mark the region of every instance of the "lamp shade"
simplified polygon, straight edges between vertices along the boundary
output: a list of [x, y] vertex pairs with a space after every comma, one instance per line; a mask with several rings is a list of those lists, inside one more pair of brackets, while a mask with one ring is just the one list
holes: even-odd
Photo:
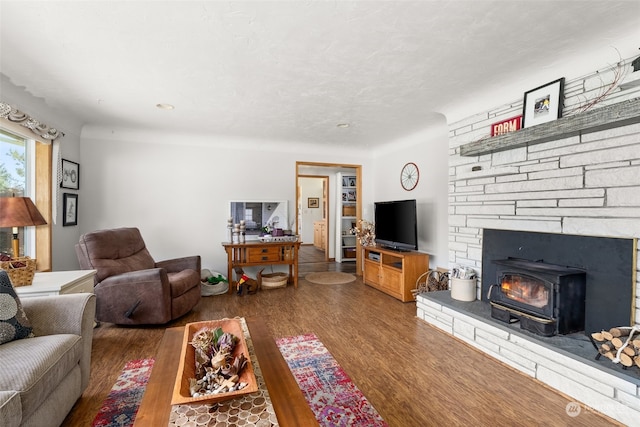
[[2, 197], [0, 200], [0, 227], [11, 227], [34, 226], [48, 224], [45, 220], [29, 197]]

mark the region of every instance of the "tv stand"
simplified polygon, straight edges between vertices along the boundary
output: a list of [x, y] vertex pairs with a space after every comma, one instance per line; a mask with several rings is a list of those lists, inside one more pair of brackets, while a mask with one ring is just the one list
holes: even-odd
[[364, 247], [364, 283], [404, 302], [415, 301], [411, 290], [415, 288], [417, 279], [429, 269], [429, 254], [413, 251], [402, 251], [377, 246], [373, 247]]
[[395, 247], [395, 246], [382, 245], [380, 248], [393, 251], [400, 252], [413, 252], [413, 250], [406, 248]]

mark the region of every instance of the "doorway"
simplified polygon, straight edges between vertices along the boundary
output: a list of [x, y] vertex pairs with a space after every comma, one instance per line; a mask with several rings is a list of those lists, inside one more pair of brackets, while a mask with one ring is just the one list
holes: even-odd
[[[356, 190], [357, 194], [361, 194], [361, 183], [362, 169], [361, 165], [334, 163], [304, 162], [299, 160], [296, 164], [296, 213], [295, 230], [299, 235], [302, 226], [306, 221], [308, 229], [308, 222], [303, 217], [308, 211], [309, 199], [300, 193], [302, 180], [312, 177], [326, 179], [322, 197], [327, 200], [321, 208], [324, 212], [325, 230], [325, 261], [330, 262], [335, 262], [336, 240], [336, 212], [340, 206], [337, 198], [342, 196], [337, 190], [336, 177], [339, 172], [346, 173], [356, 176], [357, 185]], [[360, 275], [362, 262], [360, 246], [358, 242], [356, 253], [355, 271]], [[358, 197], [356, 203], [356, 221], [361, 220], [362, 206], [362, 198]], [[313, 241], [303, 241], [303, 246], [309, 246], [313, 249]]]
[[329, 223], [328, 204], [329, 176], [300, 174], [298, 177], [298, 196], [300, 200], [300, 223], [297, 232], [303, 242], [303, 246], [313, 244], [314, 251], [305, 251], [310, 255], [309, 258], [314, 260], [318, 259], [320, 252], [322, 255], [322, 261], [329, 261], [328, 238], [328, 229]]

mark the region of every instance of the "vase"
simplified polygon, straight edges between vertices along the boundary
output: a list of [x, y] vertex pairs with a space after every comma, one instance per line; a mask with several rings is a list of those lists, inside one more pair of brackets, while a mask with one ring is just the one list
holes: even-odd
[[456, 300], [463, 301], [474, 301], [476, 298], [476, 279], [467, 279], [451, 278], [451, 298]]

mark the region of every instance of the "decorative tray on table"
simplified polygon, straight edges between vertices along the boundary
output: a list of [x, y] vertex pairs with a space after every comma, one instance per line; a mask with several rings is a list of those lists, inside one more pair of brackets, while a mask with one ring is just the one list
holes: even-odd
[[[171, 405], [195, 403], [214, 403], [231, 399], [258, 391], [258, 386], [240, 319], [224, 319], [219, 320], [196, 322], [186, 324], [182, 346], [180, 362], [174, 386]], [[191, 343], [195, 333], [206, 327], [213, 330], [219, 327], [225, 333], [233, 334], [238, 339], [231, 354], [234, 358], [243, 354], [246, 359], [246, 364], [238, 375], [237, 384], [246, 384], [243, 388], [236, 389], [232, 391], [224, 391], [213, 394], [199, 393], [194, 397], [191, 392], [192, 386], [192, 379], [196, 379], [196, 350]]]

